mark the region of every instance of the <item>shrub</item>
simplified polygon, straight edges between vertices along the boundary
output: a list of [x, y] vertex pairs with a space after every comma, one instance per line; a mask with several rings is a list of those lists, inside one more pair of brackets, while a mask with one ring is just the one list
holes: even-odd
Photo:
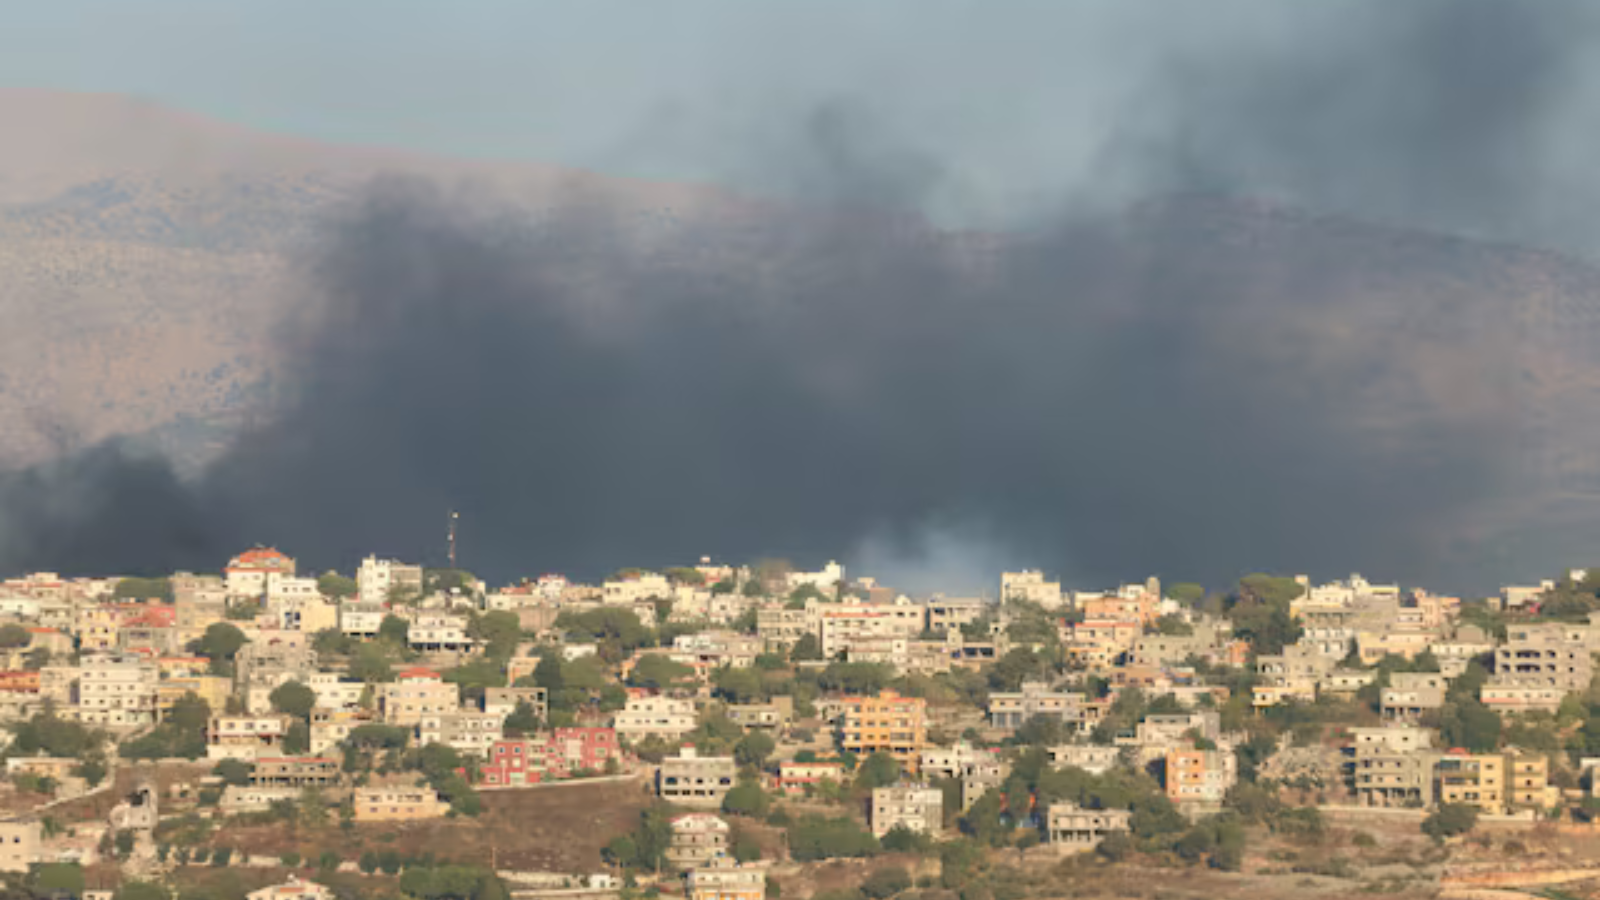
[[866, 878], [860, 887], [861, 893], [872, 900], [884, 900], [910, 888], [912, 884], [911, 877], [904, 868], [895, 866], [878, 869]]
[[1352, 844], [1357, 847], [1362, 848], [1372, 848], [1377, 846], [1377, 840], [1371, 833], [1363, 831], [1358, 831], [1352, 837]]
[[1421, 831], [1438, 840], [1470, 832], [1476, 824], [1478, 815], [1476, 807], [1465, 804], [1445, 804], [1421, 822]]
[[302, 860], [301, 854], [296, 851], [287, 851], [280, 856], [280, 861], [285, 867], [292, 868], [298, 867]]
[[232, 847], [223, 846], [215, 848], [211, 856], [211, 865], [217, 867], [224, 867], [228, 865], [231, 860], [233, 853]]

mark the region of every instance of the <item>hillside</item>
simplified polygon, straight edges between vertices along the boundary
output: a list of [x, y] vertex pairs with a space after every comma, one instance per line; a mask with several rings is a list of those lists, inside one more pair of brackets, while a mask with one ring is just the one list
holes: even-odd
[[632, 216], [634, 222], [659, 223], [733, 208], [731, 200], [704, 188], [607, 178], [552, 166], [449, 160], [379, 149], [330, 146], [249, 131], [125, 97], [0, 88], [0, 117], [7, 137], [0, 145], [0, 305], [9, 326], [0, 333], [0, 417], [12, 425], [0, 432], [0, 465], [28, 462], [112, 435], [154, 432], [168, 450], [188, 451], [216, 436], [206, 422], [242, 412], [272, 369], [272, 328], [297, 295], [297, 257], [317, 240], [321, 219], [379, 175], [424, 178], [456, 190], [492, 192], [496, 198], [535, 210], [579, 198]]
[[[1059, 508], [1131, 507], [1154, 515], [1182, 494], [1192, 508], [1222, 509], [1249, 495], [1302, 523], [1301, 545], [1268, 523], [1228, 538], [1279, 565], [1303, 565], [1304, 547], [1344, 540], [1367, 507], [1404, 522], [1346, 547], [1369, 565], [1401, 565], [1420, 557], [1468, 559], [1485, 571], [1530, 565], [1525, 546], [1579, 556], [1600, 527], [1600, 367], [1591, 351], [1600, 317], [1600, 270], [1571, 258], [1220, 197], [1178, 196], [1109, 216], [1016, 234], [936, 234], [917, 221], [752, 204], [710, 189], [615, 179], [540, 165], [450, 160], [259, 134], [119, 97], [0, 91], [0, 302], [9, 323], [0, 343], [0, 465], [34, 461], [114, 435], [141, 436], [189, 463], [213, 454], [283, 379], [278, 328], [309, 295], [305, 273], [323, 242], [325, 221], [379, 176], [411, 176], [530, 215], [580, 202], [619, 241], [582, 246], [587, 219], [542, 257], [543, 272], [585, 299], [648, 293], [666, 278], [669, 293], [807, 300], [806, 313], [763, 337], [774, 370], [802, 373], [825, 361], [833, 379], [771, 382], [819, 401], [824, 416], [792, 442], [849, 420], [863, 452], [839, 456], [864, 479], [883, 483], [873, 461], [894, 446], [908, 454], [950, 414], [985, 422], [1001, 408], [963, 391], [973, 377], [993, 377], [1013, 429], [1017, 411], [1054, 409], [1069, 427], [1153, 447], [1171, 437], [1167, 421], [1191, 421], [1182, 466], [1150, 467], [1121, 479], [1127, 455], [1114, 444], [1065, 439], [1048, 418], [1025, 426], [1033, 453], [1007, 474], [966, 463], [990, 451], [947, 446], [931, 481], [905, 484], [907, 513], [993, 497], [1034, 496], [1042, 517]], [[804, 547], [801, 508], [830, 523], [845, 509], [862, 522], [879, 514], [859, 493], [797, 497], [777, 539]], [[1240, 549], [1174, 524], [1172, 537], [1144, 536], [1153, 553], [1188, 548], [1194, 560], [1238, 558]], [[1088, 526], [1072, 538], [1085, 556], [1138, 567], [1123, 531]], [[485, 365], [457, 373], [459, 396], [527, 371]], [[729, 454], [728, 416], [707, 405], [698, 434]], [[672, 385], [649, 377], [629, 387], [653, 409], [674, 401]], [[938, 382], [950, 408], [923, 407], [912, 386]], [[859, 392], [843, 404], [829, 391], [854, 372]], [[787, 346], [807, 329], [819, 336], [809, 357]], [[717, 385], [738, 356], [711, 363], [702, 376]], [[626, 467], [619, 461], [586, 495], [599, 496]], [[1110, 370], [1123, 396], [1101, 397], [1097, 387]], [[264, 490], [316, 480], [295, 469]], [[557, 420], [567, 413], [528, 406], [528, 421]], [[913, 416], [887, 429], [883, 408]], [[682, 540], [702, 548], [709, 535], [685, 530]], [[708, 486], [732, 486], [726, 466]]]

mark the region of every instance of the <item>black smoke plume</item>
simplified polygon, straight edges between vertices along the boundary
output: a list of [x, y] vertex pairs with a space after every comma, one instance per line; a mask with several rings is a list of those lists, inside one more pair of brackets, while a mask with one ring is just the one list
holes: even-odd
[[[1499, 233], [1490, 221], [1502, 210], [1550, 228], [1523, 192], [1515, 130], [1539, 131], [1564, 111], [1562, 73], [1581, 43], [1571, 6], [1470, 1], [1356, 5], [1345, 32], [1300, 35], [1310, 53], [1227, 54], [1179, 61], [1149, 81], [1160, 98], [1107, 138], [1108, 178], [1163, 194], [1112, 212], [1094, 203], [1001, 235], [941, 232], [910, 213], [845, 208], [852, 199], [909, 203], [942, 168], [896, 152], [861, 154], [852, 118], [830, 113], [805, 128], [827, 139], [798, 171], [842, 174], [822, 207], [710, 216], [649, 234], [580, 197], [540, 214], [449, 196], [426, 184], [384, 181], [332, 223], [312, 271], [314, 316], [285, 327], [285, 402], [192, 481], [113, 446], [12, 478], [0, 491], [0, 567], [89, 571], [211, 569], [248, 542], [274, 542], [318, 567], [348, 564], [370, 551], [441, 563], [445, 510], [463, 514], [463, 564], [497, 580], [554, 570], [590, 577], [620, 566], [776, 555], [811, 564], [872, 542], [913, 545], [932, 528], [981, 532], [1012, 558], [1097, 583], [1154, 573], [1218, 585], [1248, 570], [1362, 571], [1447, 585], [1504, 575], [1513, 562], [1484, 552], [1506, 499], [1530, 485], [1517, 440], [1525, 416], [1527, 335], [1503, 274], [1514, 266], [1553, 266], [1568, 300], [1597, 283], [1588, 268], [1539, 254], [1236, 199], [1256, 190], [1306, 205], [1467, 233]], [[1349, 65], [1335, 49], [1359, 44], [1368, 57]]]

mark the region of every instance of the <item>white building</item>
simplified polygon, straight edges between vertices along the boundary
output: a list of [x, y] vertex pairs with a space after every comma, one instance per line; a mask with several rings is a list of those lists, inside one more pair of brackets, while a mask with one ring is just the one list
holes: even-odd
[[420, 598], [423, 584], [422, 567], [404, 564], [393, 560], [381, 560], [372, 555], [363, 560], [357, 572], [358, 595], [362, 601], [383, 602], [389, 600], [391, 591], [397, 588], [412, 592]]
[[156, 724], [158, 673], [154, 665], [140, 658], [100, 656], [84, 660], [79, 670], [78, 695], [78, 719], [85, 724], [111, 728], [133, 728]]
[[663, 696], [631, 697], [623, 709], [616, 714], [613, 727], [619, 737], [635, 742], [652, 735], [669, 740], [678, 739], [694, 731], [698, 724], [695, 706], [692, 700], [671, 698]]
[[937, 835], [942, 829], [943, 794], [941, 790], [924, 784], [910, 784], [873, 789], [871, 803], [871, 827], [874, 835], [881, 838], [896, 827], [903, 827], [914, 832]]

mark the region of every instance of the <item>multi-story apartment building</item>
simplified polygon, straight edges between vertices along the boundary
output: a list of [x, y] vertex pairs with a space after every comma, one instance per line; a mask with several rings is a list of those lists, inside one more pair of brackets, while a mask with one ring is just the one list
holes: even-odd
[[832, 659], [857, 642], [897, 638], [909, 641], [920, 635], [923, 627], [923, 607], [898, 599], [895, 603], [873, 604], [832, 604], [822, 607], [819, 624], [821, 651], [825, 659]]
[[1423, 807], [1432, 805], [1435, 798], [1434, 766], [1437, 754], [1424, 749], [1398, 750], [1382, 744], [1358, 748], [1351, 764], [1353, 788], [1360, 805], [1378, 807]]
[[348, 601], [338, 605], [338, 626], [341, 632], [349, 636], [363, 639], [376, 637], [388, 612], [383, 602], [362, 600], [363, 601]]
[[1019, 692], [993, 692], [989, 694], [988, 711], [991, 727], [1016, 729], [1034, 717], [1041, 716], [1057, 719], [1070, 727], [1081, 727], [1084, 720], [1083, 703], [1085, 696], [1078, 692], [1053, 690], [1049, 684], [1042, 682], [1024, 682]]
[[433, 788], [395, 785], [384, 787], [358, 788], [354, 796], [354, 819], [359, 822], [384, 821], [410, 821], [441, 817], [450, 809]]
[[360, 709], [338, 710], [314, 709], [311, 714], [309, 751], [313, 754], [322, 754], [334, 749], [349, 737], [352, 730], [362, 725], [374, 723], [374, 719], [368, 711]]
[[266, 594], [268, 575], [294, 576], [297, 567], [293, 559], [272, 548], [256, 547], [233, 558], [224, 570], [224, 583], [229, 599], [259, 599]]
[[756, 657], [765, 650], [765, 641], [759, 636], [746, 635], [731, 631], [719, 630], [680, 635], [675, 638], [671, 655], [674, 659], [690, 665], [701, 664], [714, 668], [724, 667], [747, 668], [753, 665]]
[[310, 756], [258, 757], [249, 776], [249, 784], [256, 787], [327, 788], [337, 786], [341, 780], [341, 759], [334, 757]]
[[452, 748], [464, 754], [479, 757], [487, 756], [492, 746], [503, 737], [503, 716], [471, 709], [459, 709], [452, 712], [426, 715], [416, 724], [419, 744], [438, 743]]
[[1178, 804], [1219, 804], [1236, 779], [1236, 762], [1233, 754], [1214, 750], [1174, 749], [1167, 753], [1165, 759], [1165, 788], [1169, 799]]
[[764, 703], [732, 704], [725, 707], [725, 712], [729, 720], [742, 727], [774, 730], [786, 727], [794, 720], [793, 697], [777, 696]]
[[846, 780], [842, 763], [835, 761], [820, 761], [806, 762], [784, 761], [779, 763], [779, 772], [775, 783], [778, 790], [787, 795], [804, 794], [808, 788], [814, 789], [826, 779], [840, 784]]
[[842, 748], [860, 756], [882, 751], [896, 758], [902, 765], [914, 771], [919, 762], [919, 754], [927, 743], [925, 703], [924, 699], [902, 697], [897, 692], [887, 690], [874, 697], [853, 697], [845, 699], [840, 731]]
[[621, 761], [622, 754], [616, 733], [611, 728], [582, 727], [560, 729], [519, 739], [497, 740], [489, 750], [487, 762], [481, 767], [484, 784], [493, 787], [523, 786], [566, 777], [572, 773], [583, 770], [600, 771], [612, 760]]
[[925, 784], [903, 784], [899, 785], [874, 788], [872, 792], [870, 824], [874, 835], [881, 838], [896, 827], [902, 827], [914, 832], [936, 835], [941, 832], [943, 824], [943, 792]]
[[735, 861], [732, 857], [724, 855], [715, 857], [702, 866], [692, 869], [686, 877], [686, 900], [765, 900], [767, 874], [766, 866], [758, 863], [742, 864]]
[[1513, 711], [1538, 709], [1555, 712], [1566, 693], [1587, 688], [1594, 674], [1590, 647], [1586, 643], [1586, 628], [1558, 625], [1522, 626], [1510, 629], [1506, 643], [1495, 649], [1493, 675], [1481, 690], [1481, 701], [1495, 709]]
[[658, 793], [664, 801], [691, 806], [720, 807], [727, 793], [736, 784], [737, 768], [732, 756], [701, 757], [692, 747], [683, 747], [678, 757], [669, 757], [663, 760], [658, 770]]
[[136, 728], [156, 724], [158, 676], [156, 666], [144, 658], [129, 656], [125, 657], [95, 657], [84, 660], [80, 667], [78, 690], [78, 718], [82, 723], [107, 728]]
[[1045, 819], [1045, 834], [1049, 843], [1069, 850], [1080, 851], [1094, 850], [1109, 834], [1128, 831], [1132, 813], [1128, 810], [1108, 809], [1084, 809], [1074, 803], [1062, 801], [1050, 804]]
[[469, 652], [479, 643], [467, 634], [468, 621], [465, 617], [447, 613], [429, 612], [416, 615], [411, 621], [407, 636], [409, 647], [420, 652]]
[[613, 727], [619, 736], [630, 741], [637, 741], [652, 736], [668, 740], [677, 740], [694, 731], [699, 722], [693, 700], [656, 696], [629, 697], [623, 710], [616, 712]]
[[981, 598], [974, 597], [956, 598], [935, 595], [926, 602], [926, 628], [931, 631], [942, 633], [978, 622], [994, 606]]
[[1490, 813], [1499, 813], [1504, 810], [1506, 798], [1506, 758], [1498, 754], [1472, 754], [1449, 752], [1439, 757], [1435, 765], [1436, 800], [1442, 804], [1470, 804]]
[[378, 695], [379, 711], [385, 722], [390, 724], [417, 726], [425, 718], [455, 712], [460, 706], [459, 685], [443, 681], [439, 674], [429, 669], [418, 667], [399, 672], [395, 682], [384, 685]]
[[358, 596], [364, 603], [383, 603], [391, 599], [391, 595], [409, 594], [414, 597], [420, 597], [423, 590], [423, 571], [421, 565], [408, 565], [392, 560], [381, 560], [374, 556], [369, 556], [362, 561], [356, 573]]
[[704, 865], [716, 857], [728, 854], [730, 829], [727, 823], [717, 815], [706, 813], [692, 813], [678, 816], [671, 820], [671, 840], [665, 855], [667, 862], [675, 868], [682, 870]]
[[535, 716], [542, 722], [548, 718], [547, 690], [542, 687], [491, 687], [484, 690], [483, 711], [503, 718], [514, 713], [519, 705], [525, 703], [531, 707]]
[[1390, 675], [1390, 686], [1380, 693], [1380, 711], [1384, 719], [1393, 722], [1416, 722], [1424, 715], [1440, 708], [1444, 703], [1447, 681], [1441, 673], [1397, 673]]
[[282, 743], [293, 720], [288, 715], [213, 715], [209, 721], [207, 731], [207, 758], [212, 760], [231, 759], [254, 761], [263, 756], [272, 757], [282, 755]]
[[1035, 603], [1047, 609], [1056, 609], [1064, 603], [1060, 582], [1047, 582], [1040, 570], [1025, 570], [1020, 572], [1002, 572], [1000, 597], [1002, 602], [1017, 600]]
[[1556, 804], [1558, 797], [1554, 796], [1549, 784], [1549, 758], [1544, 754], [1527, 751], [1515, 747], [1506, 749], [1507, 775], [1506, 803], [1510, 810], [1545, 810]]
[[775, 603], [763, 604], [757, 611], [757, 635], [762, 639], [765, 649], [773, 651], [787, 651], [806, 634], [817, 635], [820, 616], [817, 611], [817, 604], [813, 601], [804, 608], [792, 609], [783, 604]]

